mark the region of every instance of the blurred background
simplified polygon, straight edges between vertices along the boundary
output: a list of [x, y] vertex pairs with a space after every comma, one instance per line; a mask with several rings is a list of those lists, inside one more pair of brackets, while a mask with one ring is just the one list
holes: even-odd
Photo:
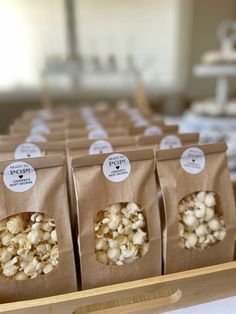
[[[113, 102], [120, 98], [132, 99], [139, 83], [154, 111], [180, 119], [193, 102], [209, 99], [223, 99], [224, 103], [236, 95], [236, 79], [235, 60], [219, 60], [215, 63], [228, 66], [228, 72], [221, 74], [222, 69], [215, 73], [203, 73], [205, 68], [193, 69], [196, 65], [201, 63], [203, 55], [208, 51], [222, 49], [217, 29], [224, 20], [236, 21], [236, 0], [85, 0], [0, 0], [0, 96], [1, 132], [5, 132], [8, 124], [26, 108], [39, 108], [42, 104], [57, 103], [72, 105], [81, 101], [109, 100]], [[206, 68], [213, 61], [204, 60]], [[234, 36], [230, 49], [234, 49]], [[224, 80], [217, 82], [222, 76]]]

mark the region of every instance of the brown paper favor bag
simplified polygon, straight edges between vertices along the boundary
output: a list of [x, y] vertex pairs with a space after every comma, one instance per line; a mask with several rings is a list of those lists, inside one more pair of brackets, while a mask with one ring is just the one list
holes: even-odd
[[155, 124], [150, 125], [145, 127], [130, 127], [129, 130], [129, 134], [132, 135], [141, 135], [150, 136], [166, 134], [177, 133], [178, 131], [178, 125], [165, 125], [161, 120], [160, 122], [156, 121]]
[[69, 197], [70, 203], [71, 215], [73, 230], [75, 229], [75, 225], [77, 220], [76, 205], [75, 190], [73, 178], [72, 159], [79, 156], [88, 155], [118, 151], [129, 150], [136, 149], [136, 138], [129, 136], [125, 136], [123, 137], [111, 137], [106, 139], [100, 140], [76, 139], [67, 140], [67, 165]]
[[24, 124], [26, 123], [19, 125], [12, 125], [10, 128], [10, 134], [22, 134], [26, 133], [39, 134], [48, 134], [54, 132], [63, 132], [67, 125], [64, 121], [61, 122], [50, 123], [44, 122], [34, 125]]
[[[165, 216], [165, 228], [163, 238], [163, 245], [164, 253], [163, 253], [165, 273], [170, 273], [192, 269], [232, 261], [234, 253], [234, 241], [236, 221], [235, 216], [235, 206], [233, 193], [227, 166], [226, 153], [226, 145], [222, 143], [198, 145], [193, 146], [157, 151], [157, 168], [164, 200]], [[184, 246], [180, 247], [180, 238], [178, 228], [179, 212], [178, 205], [185, 197], [202, 191], [213, 192], [217, 195], [216, 210], [216, 214], [224, 218], [226, 235], [223, 240], [203, 249], [188, 249]], [[207, 222], [202, 222], [208, 226]]]
[[[161, 274], [161, 242], [160, 221], [155, 182], [153, 153], [151, 149], [150, 150], [130, 151], [120, 153], [94, 155], [79, 157], [73, 160], [74, 174], [78, 211], [79, 247], [82, 278], [82, 287], [85, 289], [155, 276]], [[129, 264], [128, 263], [121, 266], [104, 265], [96, 260], [94, 244], [94, 220], [99, 211], [110, 205], [121, 202], [134, 202], [145, 209], [149, 242], [150, 247], [145, 255]]]
[[0, 221], [7, 217], [22, 213], [42, 213], [55, 220], [57, 236], [57, 241], [59, 249], [59, 263], [52, 271], [47, 274], [40, 275], [36, 278], [17, 281], [13, 279], [6, 279], [1, 272], [0, 281], [0, 298], [1, 302], [10, 302], [49, 296], [76, 291], [77, 287], [73, 248], [72, 242], [67, 198], [64, 157], [59, 155], [57, 156], [50, 156], [0, 162], [0, 193], [5, 196], [0, 198]]
[[66, 146], [65, 141], [59, 141], [57, 142], [43, 142], [33, 143], [5, 142], [0, 142], [0, 160], [19, 159], [28, 158], [39, 157], [47, 155], [59, 154], [61, 155], [66, 154]]
[[199, 140], [199, 133], [176, 133], [174, 134], [173, 134], [150, 136], [139, 135], [137, 138], [137, 147], [141, 148], [142, 149], [146, 148], [162, 149], [175, 148], [188, 145], [197, 144]]
[[19, 143], [28, 142], [34, 142], [32, 143], [41, 142], [47, 142], [58, 141], [62, 141], [66, 139], [65, 134], [64, 132], [52, 132], [54, 133], [46, 134], [31, 134], [27, 133], [23, 134], [7, 135], [0, 135], [0, 142], [21, 142]]
[[107, 128], [87, 130], [83, 128], [79, 129], [79, 128], [68, 129], [66, 133], [67, 134], [67, 138], [70, 139], [86, 138], [95, 140], [96, 139], [102, 139], [110, 137], [121, 136], [129, 135], [128, 134], [128, 132], [126, 128], [122, 127], [114, 127], [110, 128]]

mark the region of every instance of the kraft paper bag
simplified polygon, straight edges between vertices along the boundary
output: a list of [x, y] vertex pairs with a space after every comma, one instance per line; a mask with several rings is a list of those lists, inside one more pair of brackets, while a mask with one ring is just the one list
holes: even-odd
[[[5, 303], [51, 296], [66, 293], [77, 291], [77, 286], [75, 266], [70, 223], [66, 187], [65, 161], [64, 156], [50, 156], [7, 161], [0, 161], [0, 192], [2, 196], [0, 200], [0, 222], [9, 217], [22, 214], [26, 215], [30, 213], [43, 214], [54, 220], [57, 236], [57, 241], [59, 252], [59, 263], [53, 270], [47, 273], [39, 275], [35, 279], [15, 280], [14, 278], [6, 277], [3, 273], [2, 268], [0, 268], [0, 300]], [[36, 245], [46, 243], [41, 237], [39, 242], [30, 247], [26, 246], [25, 250], [30, 249], [31, 254], [36, 254]], [[15, 266], [19, 269], [23, 267], [17, 259]], [[1, 224], [1, 228], [0, 237], [6, 232]], [[19, 230], [15, 231], [14, 236], [17, 237]]]
[[[236, 221], [234, 196], [227, 166], [226, 151], [226, 146], [223, 142], [213, 144], [197, 145], [165, 150], [161, 150], [157, 151], [157, 168], [163, 197], [165, 214], [165, 222], [163, 238], [163, 246], [164, 250], [163, 254], [165, 273], [170, 273], [203, 267], [228, 262], [233, 260], [234, 252], [234, 242]], [[217, 242], [215, 236], [220, 236], [220, 234], [225, 235]], [[213, 207], [209, 206], [209, 202], [213, 203]], [[223, 224], [220, 230], [218, 224]], [[213, 225], [215, 232], [211, 231]], [[209, 194], [207, 201], [205, 196]], [[195, 195], [193, 199], [191, 195]]]
[[[152, 150], [140, 150], [138, 151], [129, 151], [116, 153], [85, 156], [79, 157], [73, 160], [74, 176], [78, 213], [78, 227], [79, 233], [78, 237], [82, 280], [82, 288], [86, 289], [155, 276], [161, 275], [161, 238], [160, 221], [155, 179], [155, 168]], [[113, 211], [117, 209], [115, 204], [120, 204], [124, 205], [123, 212], [129, 208], [138, 204], [139, 208], [143, 208], [146, 221], [146, 232], [148, 238], [149, 248], [143, 256], [122, 265], [106, 265], [97, 260], [99, 255], [104, 255], [104, 251], [95, 252], [95, 229], [99, 235], [102, 228], [97, 230], [98, 218], [106, 210], [108, 206], [114, 205]], [[118, 228], [121, 235], [122, 233], [122, 225], [126, 220], [122, 221]], [[122, 250], [131, 249], [132, 247], [122, 246]], [[129, 239], [132, 239], [134, 233], [141, 231], [134, 230]], [[105, 238], [108, 240], [111, 235], [108, 232]], [[134, 213], [130, 215], [130, 219], [134, 219]], [[139, 249], [143, 249], [142, 245]]]

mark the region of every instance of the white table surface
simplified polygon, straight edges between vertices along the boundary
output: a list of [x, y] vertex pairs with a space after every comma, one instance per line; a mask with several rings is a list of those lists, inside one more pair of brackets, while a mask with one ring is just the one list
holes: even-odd
[[[167, 313], [174, 314], [235, 314], [236, 312], [236, 296], [219, 300], [212, 302], [202, 304], [189, 307], [181, 309], [168, 312], [164, 312], [167, 314]], [[236, 295], [236, 290], [235, 293]]]

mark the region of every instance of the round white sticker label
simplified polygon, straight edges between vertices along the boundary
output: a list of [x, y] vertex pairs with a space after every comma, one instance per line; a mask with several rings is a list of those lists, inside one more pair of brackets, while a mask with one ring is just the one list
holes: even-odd
[[31, 133], [32, 134], [48, 134], [50, 133], [50, 129], [45, 125], [43, 124], [39, 124], [37, 125], [33, 127], [32, 126]]
[[187, 172], [191, 174], [197, 174], [201, 172], [204, 169], [205, 165], [205, 157], [204, 152], [200, 149], [196, 147], [191, 147], [193, 148], [189, 148], [184, 151], [180, 159], [180, 163], [182, 168]]
[[25, 141], [28, 143], [29, 142], [45, 142], [47, 141], [45, 137], [43, 135], [39, 134], [32, 134], [28, 136]]
[[7, 188], [14, 192], [24, 192], [32, 188], [36, 181], [37, 175], [36, 177], [36, 172], [33, 167], [29, 164], [24, 162], [14, 162], [6, 167], [3, 174], [3, 180]]
[[163, 134], [162, 128], [158, 126], [154, 125], [151, 125], [147, 127], [144, 131], [144, 135], [147, 136], [151, 136]]
[[98, 129], [94, 129], [90, 131], [88, 135], [88, 139], [100, 139], [107, 138], [108, 136], [107, 132], [103, 129], [99, 128]]
[[113, 150], [112, 146], [108, 141], [102, 140], [98, 140], [91, 144], [90, 148], [89, 149], [89, 153], [90, 155], [95, 154], [108, 153], [113, 152]]
[[32, 143], [25, 143], [18, 145], [15, 151], [15, 155], [14, 153], [15, 159], [28, 158], [38, 157], [42, 156], [42, 153], [39, 147]]
[[131, 169], [131, 165], [129, 159], [124, 155], [119, 153], [116, 153], [112, 154], [106, 158], [103, 164], [103, 172], [106, 178], [110, 181], [115, 182], [119, 182], [123, 181], [129, 176]]
[[170, 135], [163, 137], [163, 138], [160, 143], [160, 149], [165, 149], [181, 147], [182, 144], [180, 138], [174, 135]]

